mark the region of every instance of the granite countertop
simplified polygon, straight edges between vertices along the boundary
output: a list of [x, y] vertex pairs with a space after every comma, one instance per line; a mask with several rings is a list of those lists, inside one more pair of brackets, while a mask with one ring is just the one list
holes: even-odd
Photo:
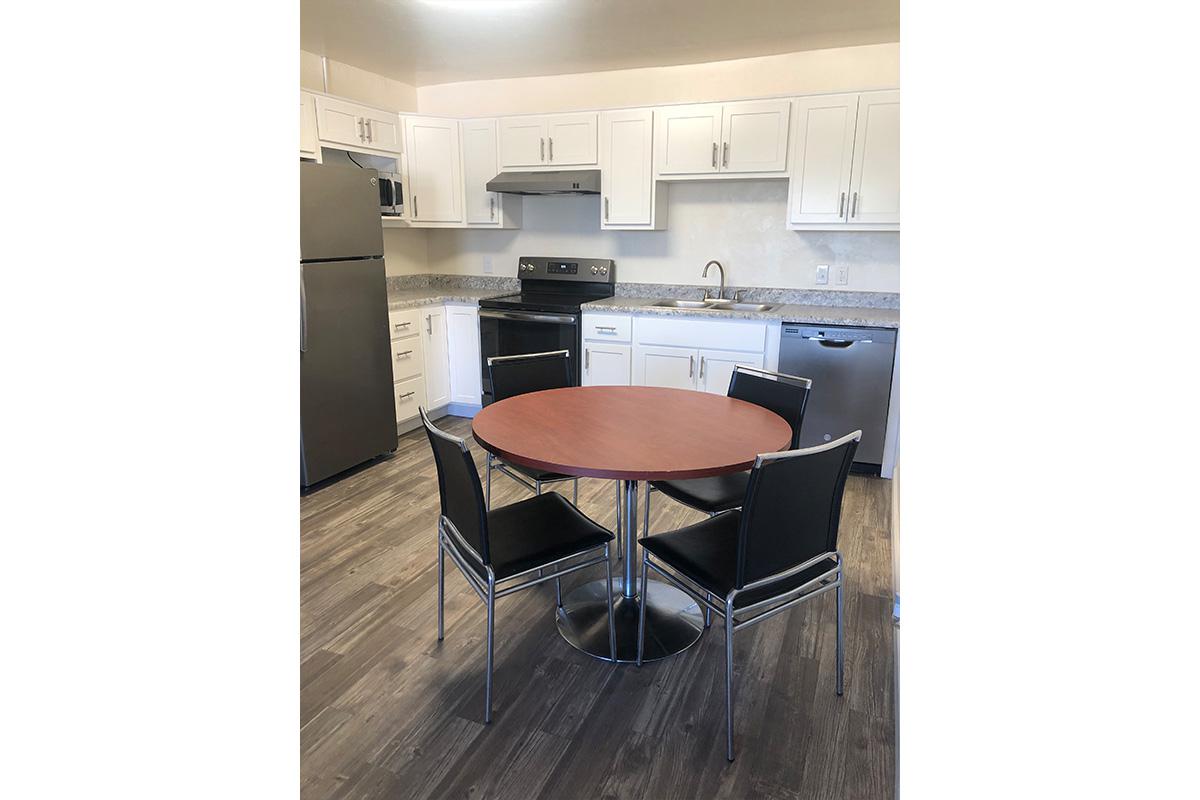
[[480, 300], [493, 298], [511, 294], [512, 290], [496, 288], [471, 288], [447, 286], [431, 287], [390, 290], [387, 295], [389, 311], [446, 303], [477, 304]]
[[611, 313], [633, 313], [651, 315], [719, 319], [739, 319], [783, 321], [831, 325], [845, 325], [890, 328], [899, 328], [899, 308], [887, 308], [784, 303], [769, 311], [750, 311], [656, 307], [652, 305], [660, 297], [632, 297], [618, 296], [590, 302], [583, 305], [583, 310]]

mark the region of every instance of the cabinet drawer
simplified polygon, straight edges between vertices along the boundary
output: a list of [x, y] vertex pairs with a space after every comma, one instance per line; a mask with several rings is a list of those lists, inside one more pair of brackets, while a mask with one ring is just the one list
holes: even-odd
[[422, 375], [423, 367], [421, 339], [418, 335], [401, 339], [396, 339], [391, 342], [393, 381], [402, 381], [414, 377]]
[[419, 376], [394, 384], [394, 396], [397, 422], [402, 422], [417, 417], [419, 407], [424, 400], [425, 393], [423, 377]]
[[583, 318], [583, 338], [604, 341], [620, 341], [627, 342], [631, 339], [632, 325], [632, 320], [630, 316], [602, 314], [589, 315], [585, 314]]
[[389, 312], [389, 333], [391, 340], [419, 334], [420, 330], [421, 309], [407, 309]]

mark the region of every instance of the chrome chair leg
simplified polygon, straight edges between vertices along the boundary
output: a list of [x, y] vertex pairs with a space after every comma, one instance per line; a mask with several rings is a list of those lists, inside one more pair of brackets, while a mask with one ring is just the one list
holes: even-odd
[[444, 638], [444, 604], [445, 558], [444, 547], [439, 529], [438, 538], [437, 593], [437, 640], [441, 642]]
[[652, 490], [648, 481], [647, 483], [643, 525], [642, 536], [650, 536], [650, 501]]
[[733, 606], [731, 600], [727, 600], [725, 606], [726, 615], [725, 620], [726, 711], [727, 717], [727, 760], [731, 762], [734, 760], [733, 736], [733, 631]]
[[[704, 627], [707, 628], [711, 627], [712, 619], [712, 610], [707, 606], [705, 608]], [[707, 600], [711, 601], [712, 597], [710, 593], [706, 592], [705, 596]]]
[[[541, 481], [535, 481], [535, 495], [540, 496], [542, 492], [542, 486]], [[544, 569], [539, 569], [537, 574], [539, 578], [544, 576]]]
[[646, 609], [648, 570], [646, 566], [646, 551], [643, 549], [640, 583], [639, 608], [638, 640], [636, 662], [637, 667], [642, 667], [644, 651], [645, 621]]
[[[555, 581], [556, 607], [561, 608], [562, 606], [562, 600], [561, 591], [560, 578], [556, 576]], [[558, 568], [556, 565], [555, 571], [557, 574]]]
[[621, 481], [616, 481], [616, 546], [618, 560], [623, 560], [622, 530], [622, 520], [623, 516], [621, 492]]
[[490, 510], [491, 485], [492, 481], [493, 461], [493, 456], [489, 451], [486, 458], [485, 480], [486, 484], [485, 495], [485, 508]]
[[573, 504], [578, 505], [579, 489], [579, 480], [577, 477], [574, 481], [573, 498]]
[[844, 655], [843, 604], [843, 586], [839, 585], [836, 590], [836, 692], [838, 696], [843, 696]]
[[615, 623], [612, 590], [612, 573], [609, 546], [605, 545], [605, 557], [607, 588], [608, 616], [609, 631], [610, 653], [611, 660], [616, 663]]
[[489, 578], [487, 599], [486, 644], [486, 673], [485, 696], [485, 715], [484, 720], [485, 724], [491, 722], [492, 712], [492, 699], [494, 652], [494, 622], [495, 600], [495, 578]]

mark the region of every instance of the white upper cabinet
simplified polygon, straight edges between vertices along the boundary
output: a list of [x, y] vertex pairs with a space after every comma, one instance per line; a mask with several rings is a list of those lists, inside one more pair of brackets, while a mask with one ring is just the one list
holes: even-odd
[[335, 146], [356, 151], [398, 154], [402, 149], [398, 114], [334, 98], [317, 95], [316, 99], [318, 137], [320, 141]]
[[789, 194], [788, 227], [795, 230], [899, 230], [899, 91], [883, 91], [801, 98], [795, 100], [794, 146]]
[[407, 181], [408, 201], [405, 205], [411, 208], [410, 219], [414, 222], [463, 222], [463, 191], [458, 120], [426, 117], [405, 117], [405, 137], [407, 141]]
[[601, 229], [660, 229], [665, 226], [666, 212], [665, 203], [667, 187], [656, 182], [653, 172], [653, 112], [648, 109], [606, 112], [600, 113]]
[[497, 122], [493, 119], [463, 120], [461, 127], [465, 222], [470, 226], [511, 228], [520, 227], [521, 197], [490, 192], [486, 188], [487, 182], [495, 178], [499, 171], [498, 156]]
[[726, 103], [723, 108], [721, 171], [733, 173], [780, 173], [786, 171], [790, 100], [772, 100], [771, 101]]
[[718, 172], [722, 104], [709, 104], [665, 107], [655, 113], [656, 168], [659, 175], [684, 175], [714, 173]]
[[320, 160], [320, 147], [318, 143], [316, 108], [314, 95], [301, 91], [300, 96], [300, 157]]
[[864, 224], [899, 224], [900, 200], [900, 104], [898, 91], [864, 94], [860, 96], [855, 134], [855, 148], [851, 183], [850, 222]]
[[731, 177], [781, 175], [786, 172], [790, 110], [790, 100], [772, 100], [706, 104], [666, 107], [655, 112], [655, 142], [656, 174], [666, 177], [711, 176], [715, 175]]
[[846, 220], [858, 98], [857, 93], [798, 99], [795, 103], [795, 145], [793, 167], [790, 184], [789, 223], [839, 223]]
[[499, 126], [500, 152], [500, 164], [502, 169], [593, 165], [597, 164], [597, 113], [582, 113], [501, 118]]

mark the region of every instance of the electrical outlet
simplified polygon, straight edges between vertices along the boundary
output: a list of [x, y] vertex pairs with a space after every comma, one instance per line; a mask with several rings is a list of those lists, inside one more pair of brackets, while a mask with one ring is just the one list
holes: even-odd
[[836, 269], [835, 280], [837, 284], [842, 285], [848, 284], [849, 276], [849, 267], [845, 265], [839, 265]]
[[485, 274], [489, 274], [493, 273], [493, 264], [492, 257], [489, 255], [483, 257], [483, 271]]
[[817, 265], [816, 270], [816, 284], [821, 285], [828, 284], [829, 276], [829, 265]]

